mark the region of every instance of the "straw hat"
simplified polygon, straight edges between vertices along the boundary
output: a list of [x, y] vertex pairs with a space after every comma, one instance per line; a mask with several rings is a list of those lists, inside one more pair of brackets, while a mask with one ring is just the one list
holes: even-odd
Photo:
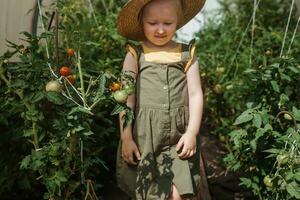
[[[140, 25], [139, 16], [140, 12], [144, 6], [148, 3], [152, 1], [153, 0], [129, 0], [124, 6], [120, 12], [118, 16], [117, 25], [118, 32], [123, 36], [129, 39], [136, 40], [142, 40], [144, 39], [144, 35], [142, 26]], [[179, 22], [177, 28], [178, 29], [184, 25], [189, 21], [200, 11], [203, 6], [205, 2], [205, 0], [181, 0], [182, 6], [183, 18], [184, 19]]]

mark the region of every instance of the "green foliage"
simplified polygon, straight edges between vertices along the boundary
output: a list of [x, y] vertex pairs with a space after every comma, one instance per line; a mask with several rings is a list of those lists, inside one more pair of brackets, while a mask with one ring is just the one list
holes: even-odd
[[[38, 37], [24, 32], [23, 39], [27, 42], [26, 46], [15, 44], [8, 41], [11, 50], [0, 57], [0, 95], [0, 118], [1, 136], [0, 151], [5, 155], [1, 157], [1, 166], [0, 182], [3, 186], [0, 190], [0, 197], [19, 199], [18, 193], [24, 193], [23, 199], [81, 199], [85, 196], [93, 199], [101, 198], [100, 189], [104, 183], [102, 178], [110, 167], [112, 158], [106, 156], [106, 153], [116, 148], [118, 139], [118, 131], [115, 125], [117, 121], [115, 117], [109, 114], [116, 114], [125, 110], [130, 115], [125, 115], [127, 124], [132, 120], [133, 116], [128, 107], [123, 103], [118, 103], [113, 99], [113, 95], [109, 88], [111, 83], [117, 81], [120, 76], [122, 58], [124, 53], [120, 47], [125, 43], [117, 34], [115, 28], [116, 13], [121, 2], [108, 1], [93, 1], [95, 12], [91, 12], [88, 2], [79, 0], [75, 1], [57, 1], [52, 10], [59, 9], [58, 22], [58, 36], [54, 28]], [[59, 70], [61, 66], [69, 66], [76, 77], [73, 85], [64, 77], [60, 77]], [[51, 79], [59, 81], [64, 89], [62, 93], [45, 91], [45, 86]], [[76, 54], [74, 58], [66, 56], [66, 48], [71, 48], [75, 50]], [[51, 13], [46, 13], [43, 19], [46, 26], [50, 21]], [[12, 56], [18, 57], [20, 61], [16, 63], [9, 62]], [[50, 55], [50, 59], [47, 56], [45, 42], [47, 42]], [[85, 91], [82, 98], [76, 94], [74, 88], [81, 94]], [[118, 112], [111, 113], [114, 107], [119, 107]], [[7, 148], [8, 144], [17, 144]], [[53, 72], [49, 71], [51, 66]]]
[[[206, 106], [205, 111], [206, 117], [204, 123], [210, 126], [214, 134], [218, 134], [226, 138], [224, 144], [228, 151], [223, 161], [229, 170], [244, 172], [245, 176], [241, 178], [241, 185], [251, 189], [254, 195], [261, 199], [299, 199], [299, 187], [300, 183], [297, 179], [299, 166], [298, 160], [299, 156], [299, 131], [297, 127], [300, 122], [298, 116], [299, 104], [300, 100], [298, 95], [300, 91], [299, 78], [300, 69], [299, 64], [299, 49], [300, 39], [298, 33], [292, 42], [296, 19], [291, 20], [284, 47], [282, 48], [291, 2], [281, 1], [260, 1], [255, 16], [254, 26], [251, 20], [253, 13], [253, 1], [247, 2], [236, 0], [234, 1], [221, 1], [224, 21], [217, 23], [211, 21], [199, 35], [200, 40], [199, 57], [201, 69], [201, 76], [205, 93]], [[283, 120], [281, 114], [285, 115]]]

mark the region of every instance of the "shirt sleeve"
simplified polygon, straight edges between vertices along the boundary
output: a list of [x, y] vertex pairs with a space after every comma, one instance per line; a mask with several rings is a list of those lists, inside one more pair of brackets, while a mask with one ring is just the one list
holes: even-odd
[[195, 56], [195, 51], [196, 47], [195, 43], [195, 39], [193, 39], [189, 44], [189, 59], [186, 65], [185, 66], [184, 71], [187, 72], [190, 67], [193, 63]]
[[138, 53], [137, 48], [134, 44], [128, 43], [126, 43], [126, 48], [127, 52], [129, 52], [133, 55], [136, 60], [138, 59]]

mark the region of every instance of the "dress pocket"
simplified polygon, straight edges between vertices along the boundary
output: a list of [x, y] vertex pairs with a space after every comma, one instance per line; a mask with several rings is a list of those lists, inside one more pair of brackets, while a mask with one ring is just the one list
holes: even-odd
[[185, 115], [184, 117], [183, 113], [180, 112], [179, 111], [175, 117], [175, 120], [176, 130], [180, 135], [181, 133], [181, 135], [185, 133], [186, 129]]
[[183, 134], [185, 133], [185, 125], [184, 124], [180, 122], [176, 122], [176, 129], [178, 133]]

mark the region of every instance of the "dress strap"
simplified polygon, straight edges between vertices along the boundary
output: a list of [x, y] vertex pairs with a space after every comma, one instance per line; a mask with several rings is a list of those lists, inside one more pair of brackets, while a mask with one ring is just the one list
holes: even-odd
[[131, 42], [127, 42], [125, 45], [127, 52], [130, 52], [134, 57], [137, 61], [138, 64], [139, 62], [139, 61], [141, 54], [143, 51], [142, 47], [140, 46], [142, 45], [136, 45]]
[[186, 51], [184, 52], [188, 52], [186, 54], [186, 63], [184, 68], [184, 72], [187, 72], [190, 67], [193, 63], [195, 56], [195, 50], [196, 48], [195, 43], [195, 39], [194, 39], [190, 41], [188, 45], [185, 45]]

